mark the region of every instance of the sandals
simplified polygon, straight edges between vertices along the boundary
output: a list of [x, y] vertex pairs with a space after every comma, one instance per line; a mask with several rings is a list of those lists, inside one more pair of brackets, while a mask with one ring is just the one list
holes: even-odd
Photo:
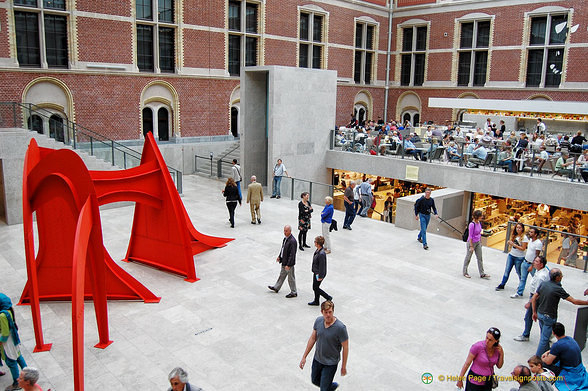
[[464, 273], [463, 276], [467, 278], [471, 278], [471, 277], [468, 273]]
[[480, 277], [480, 278], [485, 279], [490, 279], [490, 275], [486, 274], [482, 274]]

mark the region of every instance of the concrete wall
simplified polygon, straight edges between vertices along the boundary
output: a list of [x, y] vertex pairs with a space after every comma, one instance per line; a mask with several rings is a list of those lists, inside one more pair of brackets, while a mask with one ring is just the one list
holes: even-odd
[[[253, 175], [257, 175], [257, 181], [264, 186], [268, 186], [268, 178], [267, 174], [268, 168], [267, 150], [268, 142], [266, 126], [267, 114], [267, 90], [268, 70], [254, 68], [258, 71], [250, 71], [248, 67], [247, 70], [243, 70], [241, 76], [241, 111], [239, 116], [241, 136], [241, 166], [243, 170], [244, 185], [250, 183], [249, 178]], [[271, 181], [271, 173], [269, 177]]]
[[[463, 232], [467, 223], [468, 213], [468, 201], [471, 193], [460, 190], [446, 188], [433, 191], [432, 194], [439, 216], [450, 224], [456, 229]], [[404, 197], [397, 200], [395, 225], [400, 228], [412, 230], [420, 230], [420, 222], [415, 220], [414, 207], [415, 202], [424, 194], [417, 194]], [[432, 216], [429, 226], [427, 231], [445, 236], [457, 238], [461, 238], [461, 233], [456, 231], [447, 224], [440, 221]]]
[[[243, 72], [241, 84], [243, 133], [242, 138], [242, 160], [246, 177], [256, 170], [262, 169], [265, 161], [268, 182], [261, 182], [270, 184], [273, 168], [278, 158], [282, 159], [290, 176], [322, 183], [330, 183], [329, 170], [325, 170], [325, 156], [329, 140], [329, 130], [335, 126], [336, 105], [337, 73], [333, 71], [299, 68], [271, 66], [246, 68]], [[267, 154], [263, 156], [262, 122], [265, 120], [264, 103], [267, 97]], [[267, 87], [264, 83], [267, 74]], [[263, 93], [266, 86], [268, 93]]]
[[340, 169], [404, 180], [406, 176], [406, 167], [410, 166], [419, 168], [417, 182], [473, 192], [476, 192], [563, 207], [582, 210], [588, 210], [588, 185], [581, 183], [550, 179], [550, 175], [536, 176], [530, 177], [529, 175], [495, 172], [490, 169], [471, 169], [453, 164], [446, 164], [423, 162], [408, 158], [404, 159], [330, 150], [326, 156], [326, 167], [333, 169]]

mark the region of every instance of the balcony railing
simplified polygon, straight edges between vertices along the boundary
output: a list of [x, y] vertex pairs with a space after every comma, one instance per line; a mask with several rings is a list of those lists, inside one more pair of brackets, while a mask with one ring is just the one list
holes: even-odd
[[404, 142], [385, 141], [384, 136], [374, 137], [362, 132], [347, 129], [347, 130], [331, 130], [330, 149], [356, 153], [361, 153], [403, 159], [411, 158], [425, 161], [432, 164], [452, 164], [474, 168], [490, 170], [498, 172], [506, 172], [510, 169], [520, 175], [549, 175], [553, 179], [567, 179], [572, 182], [583, 183], [583, 177], [588, 178], [588, 163], [578, 164], [578, 158], [582, 153], [566, 151], [569, 155], [568, 161], [570, 165], [564, 170], [556, 170], [556, 163], [559, 156], [556, 152], [554, 147], [548, 147], [547, 152], [553, 153], [543, 163], [540, 157], [540, 151], [532, 147], [514, 150], [510, 165], [506, 162], [501, 162], [499, 157], [504, 145], [502, 140], [494, 140], [484, 145], [488, 152], [483, 162], [476, 160], [471, 160], [472, 154], [467, 151], [468, 143], [460, 139], [455, 140], [455, 150], [451, 153], [449, 148], [439, 143], [436, 138], [414, 143], [415, 149], [404, 148]]

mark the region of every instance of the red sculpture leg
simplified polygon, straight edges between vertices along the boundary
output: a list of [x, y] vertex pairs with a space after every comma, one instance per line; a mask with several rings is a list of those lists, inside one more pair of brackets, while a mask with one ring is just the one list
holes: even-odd
[[28, 278], [34, 288], [31, 292], [31, 310], [36, 344], [33, 351], [35, 352], [50, 351], [52, 344], [45, 344], [43, 336], [39, 300], [37, 268], [35, 264], [33, 222], [33, 216], [28, 199], [29, 199], [27, 182], [28, 174], [32, 168], [39, 162], [41, 154], [36, 142], [33, 138], [27, 152], [24, 164], [23, 189], [23, 225], [26, 259], [31, 261], [26, 263]]

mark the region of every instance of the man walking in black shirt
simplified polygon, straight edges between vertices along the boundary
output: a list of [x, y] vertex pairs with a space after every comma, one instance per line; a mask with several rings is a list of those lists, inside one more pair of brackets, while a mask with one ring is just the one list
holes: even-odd
[[426, 231], [430, 220], [431, 208], [437, 218], [438, 216], [437, 211], [434, 200], [431, 196], [431, 189], [427, 188], [425, 191], [425, 195], [418, 199], [415, 204], [414, 208], [415, 212], [415, 220], [420, 220], [420, 231], [417, 240], [422, 243], [425, 250], [428, 250], [426, 235]]

